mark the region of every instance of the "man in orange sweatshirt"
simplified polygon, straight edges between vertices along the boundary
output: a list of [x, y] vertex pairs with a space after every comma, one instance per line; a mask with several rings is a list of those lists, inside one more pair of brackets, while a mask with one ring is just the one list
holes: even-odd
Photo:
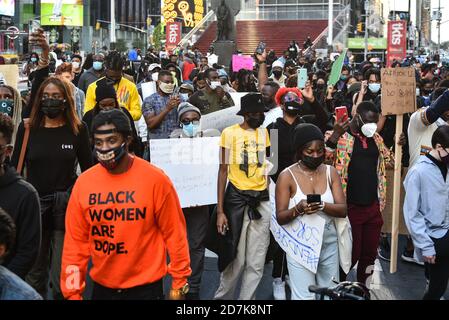
[[[169, 178], [159, 169], [139, 158], [131, 156], [128, 151], [132, 133], [130, 123], [126, 115], [120, 110], [103, 111], [94, 118], [92, 127], [95, 151], [99, 164], [81, 175], [74, 186], [67, 210], [66, 219], [66, 232], [63, 252], [61, 278], [61, 289], [66, 299], [81, 299], [84, 291], [88, 260], [92, 259], [93, 266], [90, 275], [94, 283], [92, 300], [142, 300], [163, 298], [163, 277], [169, 272], [173, 279], [169, 299], [182, 299], [188, 290], [187, 278], [191, 275], [189, 252], [185, 221], [176, 192]], [[170, 257], [170, 263], [167, 267], [167, 250]]]

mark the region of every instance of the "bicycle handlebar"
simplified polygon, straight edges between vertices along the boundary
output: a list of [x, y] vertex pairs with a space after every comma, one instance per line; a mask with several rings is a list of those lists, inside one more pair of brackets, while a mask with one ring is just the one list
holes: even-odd
[[309, 288], [310, 292], [322, 295], [328, 296], [333, 299], [340, 299], [359, 300], [365, 300], [364, 298], [353, 294], [344, 292], [338, 291], [333, 288], [328, 288], [320, 287], [313, 285], [309, 286]]

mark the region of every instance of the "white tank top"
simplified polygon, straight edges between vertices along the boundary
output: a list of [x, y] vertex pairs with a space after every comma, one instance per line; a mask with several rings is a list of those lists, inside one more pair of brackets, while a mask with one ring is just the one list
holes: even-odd
[[[289, 167], [286, 169], [289, 171], [293, 178], [296, 184], [296, 193], [293, 198], [290, 199], [290, 201], [289, 208], [293, 208], [296, 205], [302, 200], [306, 200], [308, 196], [303, 193], [295, 176]], [[327, 187], [325, 193], [321, 195], [321, 200], [324, 202], [333, 204], [334, 200], [332, 192], [330, 185], [331, 185], [331, 174], [330, 166], [326, 164]], [[326, 221], [333, 219], [325, 213], [321, 211], [317, 213], [322, 217], [326, 219]]]

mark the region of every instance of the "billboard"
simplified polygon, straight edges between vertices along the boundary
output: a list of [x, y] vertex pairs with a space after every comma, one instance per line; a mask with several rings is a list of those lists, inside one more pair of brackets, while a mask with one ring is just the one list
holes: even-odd
[[14, 16], [15, 14], [15, 0], [0, 0], [0, 15], [10, 16]]
[[41, 25], [46, 26], [83, 26], [83, 0], [41, 0]]
[[401, 61], [406, 58], [407, 42], [407, 21], [388, 21], [388, 32], [387, 55], [387, 67], [390, 67], [394, 61], [394, 60]]
[[165, 23], [173, 22], [181, 20], [183, 21], [183, 26], [191, 28], [195, 27], [204, 17], [204, 0], [163, 0], [162, 13]]

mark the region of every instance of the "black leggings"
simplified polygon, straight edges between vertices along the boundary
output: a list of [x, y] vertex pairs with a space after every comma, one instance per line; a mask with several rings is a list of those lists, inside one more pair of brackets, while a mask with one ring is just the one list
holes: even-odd
[[432, 238], [435, 245], [436, 255], [436, 264], [425, 264], [426, 270], [426, 274], [429, 278], [429, 284], [428, 289], [424, 295], [423, 300], [439, 300], [444, 294], [447, 288], [449, 277], [449, 232], [442, 238], [438, 239]]

